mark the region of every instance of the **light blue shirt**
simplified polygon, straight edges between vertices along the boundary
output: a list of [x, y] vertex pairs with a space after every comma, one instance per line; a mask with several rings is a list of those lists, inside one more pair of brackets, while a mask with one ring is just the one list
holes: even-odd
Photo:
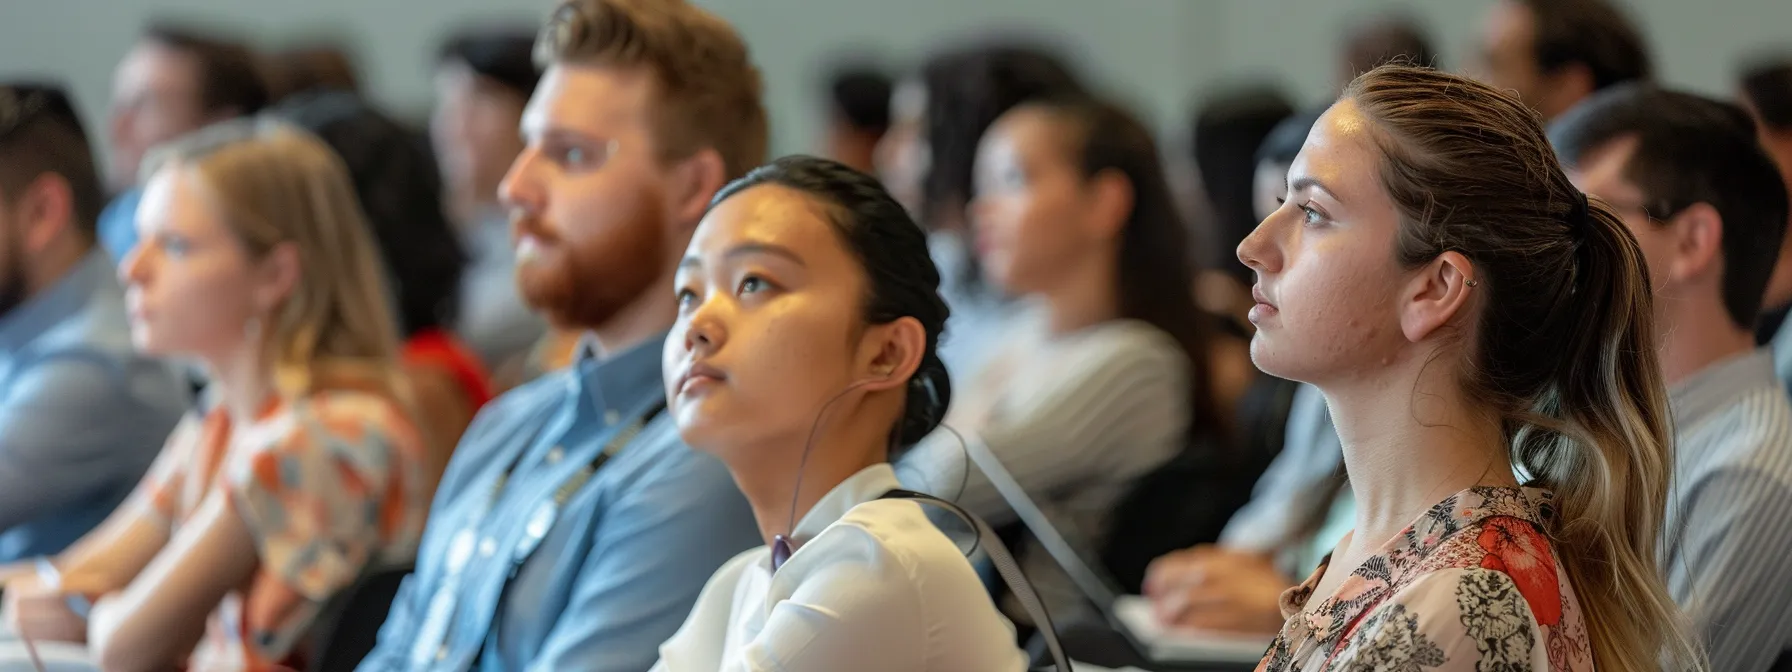
[[134, 489], [187, 407], [191, 394], [169, 366], [133, 353], [123, 296], [105, 252], [95, 249], [58, 281], [0, 319], [0, 562], [59, 552], [101, 522]]
[[102, 212], [98, 221], [98, 232], [101, 245], [112, 258], [115, 263], [121, 262], [128, 253], [133, 250], [138, 240], [138, 236], [135, 220], [142, 193], [142, 187], [131, 187], [116, 196]]
[[1788, 313], [1786, 320], [1777, 332], [1774, 340], [1771, 344], [1771, 348], [1777, 376], [1782, 383], [1792, 390], [1792, 313]]
[[[532, 553], [512, 572], [515, 550], [532, 544], [529, 522], [569, 477], [601, 453], [614, 435], [663, 402], [660, 360], [662, 337], [602, 362], [583, 352], [573, 366], [512, 391], [489, 404], [462, 439], [439, 488], [420, 550], [416, 572], [405, 581], [372, 654], [361, 664], [361, 670], [577, 670], [593, 672], [642, 672], [654, 664], [659, 646], [679, 628], [709, 577], [734, 555], [763, 543], [749, 507], [721, 462], [685, 447], [668, 415], [661, 412], [569, 499]], [[490, 513], [486, 513], [496, 481], [514, 464], [518, 466]], [[450, 565], [470, 551], [457, 580]]]

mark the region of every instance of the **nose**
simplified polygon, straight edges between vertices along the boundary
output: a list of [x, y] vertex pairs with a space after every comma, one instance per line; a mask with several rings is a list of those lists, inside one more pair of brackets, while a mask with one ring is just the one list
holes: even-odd
[[532, 213], [540, 211], [543, 202], [542, 193], [537, 175], [536, 164], [538, 160], [538, 152], [534, 147], [524, 149], [516, 158], [500, 183], [497, 196], [504, 205], [514, 210], [521, 210]]
[[147, 255], [146, 248], [152, 244], [148, 241], [140, 241], [136, 246], [126, 253], [120, 262], [117, 271], [120, 282], [127, 285], [140, 284], [146, 279], [148, 272], [146, 259]]
[[695, 309], [687, 318], [683, 341], [686, 351], [698, 356], [708, 356], [719, 350], [726, 341], [727, 331], [718, 306], [714, 300], [706, 300]]
[[1239, 261], [1259, 274], [1278, 272], [1281, 268], [1282, 258], [1274, 239], [1275, 219], [1280, 210], [1266, 218], [1248, 235], [1242, 240], [1236, 250], [1236, 255]]

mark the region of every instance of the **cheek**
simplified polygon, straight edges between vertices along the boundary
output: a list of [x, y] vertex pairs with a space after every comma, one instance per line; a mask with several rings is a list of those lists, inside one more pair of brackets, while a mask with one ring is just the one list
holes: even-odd
[[1397, 348], [1402, 338], [1393, 301], [1399, 282], [1390, 253], [1342, 245], [1322, 246], [1296, 257], [1282, 275], [1276, 290], [1280, 325], [1274, 340], [1285, 349], [1286, 354], [1315, 364], [1353, 359], [1370, 360], [1382, 358], [1390, 348]]

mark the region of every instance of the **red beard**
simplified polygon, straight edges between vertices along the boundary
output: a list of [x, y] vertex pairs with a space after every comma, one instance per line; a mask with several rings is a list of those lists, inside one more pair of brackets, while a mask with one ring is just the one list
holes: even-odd
[[655, 198], [637, 200], [634, 215], [584, 225], [582, 230], [563, 234], [567, 228], [551, 228], [533, 216], [513, 220], [513, 229], [519, 237], [529, 235], [540, 243], [534, 259], [519, 260], [515, 275], [521, 295], [531, 307], [541, 312], [557, 329], [599, 329], [627, 307], [640, 301], [663, 273], [666, 223]]

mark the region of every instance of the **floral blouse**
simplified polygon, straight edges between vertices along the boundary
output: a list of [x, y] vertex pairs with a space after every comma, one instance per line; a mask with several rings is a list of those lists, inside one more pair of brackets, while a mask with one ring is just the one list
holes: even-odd
[[1280, 604], [1288, 620], [1257, 670], [1316, 672], [1347, 670], [1530, 670], [1560, 672], [1593, 670], [1591, 643], [1573, 590], [1545, 532], [1553, 515], [1550, 492], [1529, 488], [1475, 488], [1458, 493], [1436, 505], [1347, 577], [1336, 593], [1314, 603], [1313, 590], [1329, 565], [1330, 556], [1306, 582], [1284, 593]]
[[410, 561], [414, 555], [428, 504], [422, 469], [424, 454], [420, 436], [402, 409], [383, 395], [345, 390], [325, 390], [297, 400], [271, 402], [254, 423], [236, 428], [222, 408], [189, 418], [176, 429], [135, 495], [139, 506], [174, 530], [197, 510], [209, 492], [224, 488], [255, 539], [260, 566], [243, 586], [230, 592], [210, 615], [205, 634], [188, 661], [191, 670], [257, 672], [302, 664], [295, 656], [322, 606], [372, 566]]

